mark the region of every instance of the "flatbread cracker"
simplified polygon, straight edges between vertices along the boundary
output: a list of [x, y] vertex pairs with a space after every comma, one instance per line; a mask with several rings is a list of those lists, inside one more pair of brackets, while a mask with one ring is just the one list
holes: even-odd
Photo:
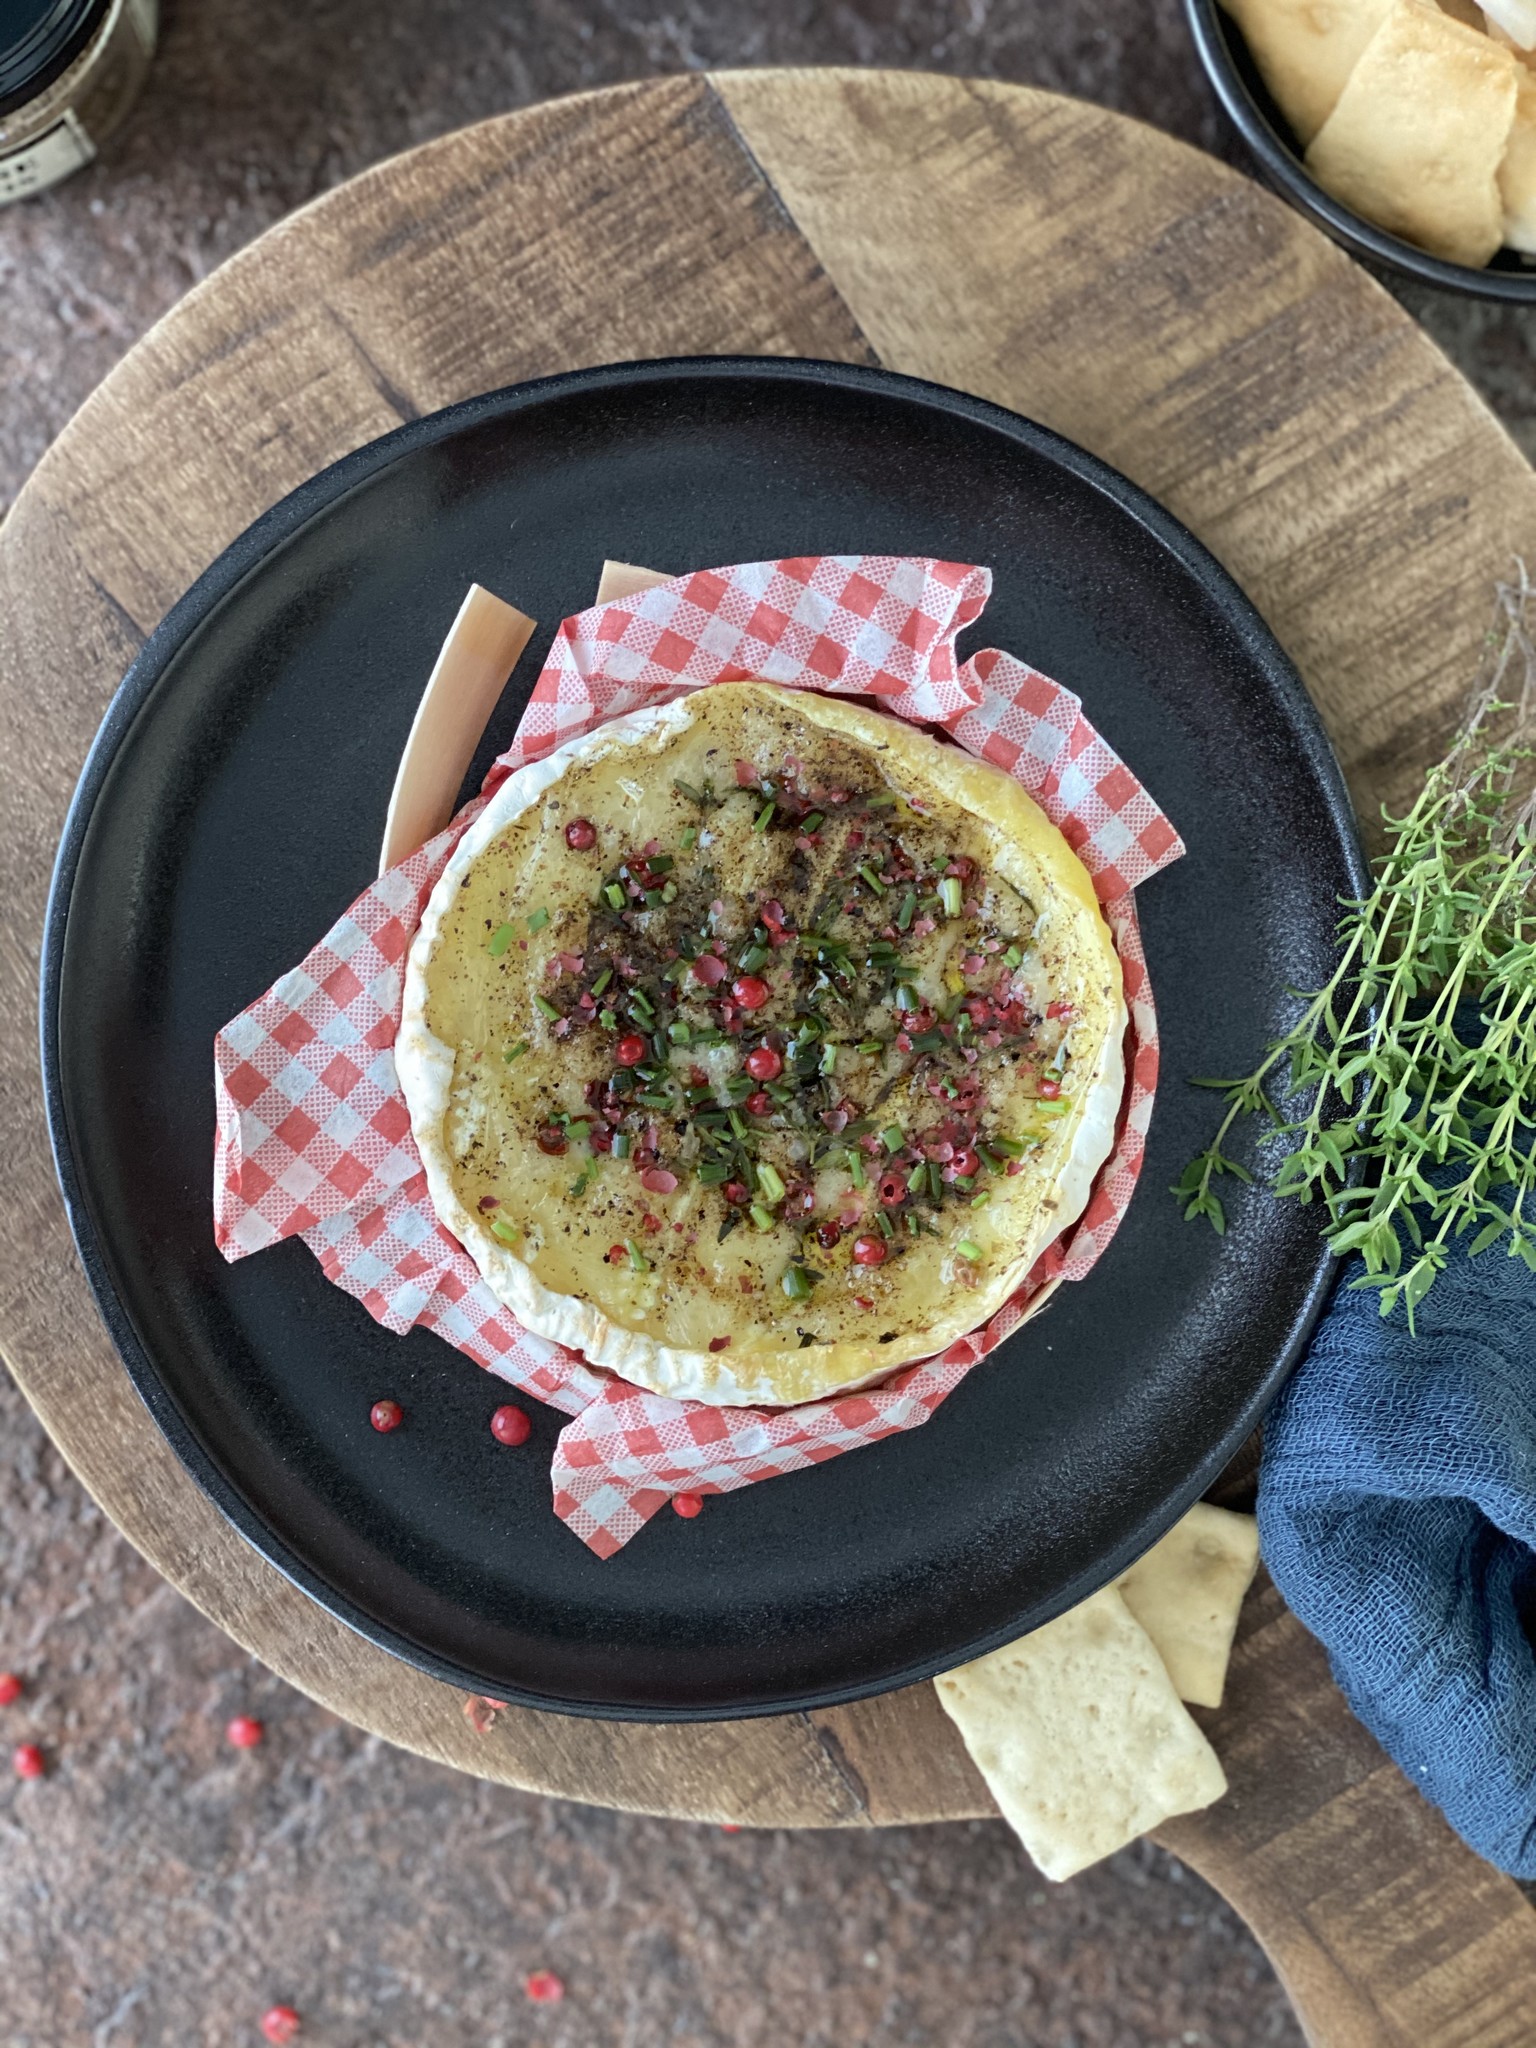
[[1476, 267], [1484, 266], [1502, 243], [1505, 224], [1497, 174], [1515, 116], [1517, 64], [1508, 51], [1450, 18], [1426, 0], [1397, 0], [1355, 65], [1333, 110], [1306, 153], [1306, 166], [1324, 188], [1357, 213], [1444, 259]]
[[1238, 25], [1265, 82], [1300, 143], [1305, 148], [1330, 115], [1356, 62], [1390, 9], [1393, 0], [1221, 0]]
[[1151, 1639], [1181, 1700], [1219, 1708], [1239, 1611], [1258, 1564], [1258, 1529], [1254, 1518], [1200, 1502], [1117, 1582], [1127, 1607]]
[[1132, 1841], [1168, 1817], [1208, 1806], [1225, 1793], [1226, 1779], [1213, 1749], [1180, 1702], [1158, 1651], [1112, 1586], [1016, 1643], [937, 1679], [936, 1690], [1004, 1814], [1045, 1877], [1062, 1881]]
[[1516, 115], [1497, 177], [1504, 217], [1503, 236], [1509, 247], [1529, 255], [1536, 255], [1536, 73], [1522, 66], [1517, 82]]

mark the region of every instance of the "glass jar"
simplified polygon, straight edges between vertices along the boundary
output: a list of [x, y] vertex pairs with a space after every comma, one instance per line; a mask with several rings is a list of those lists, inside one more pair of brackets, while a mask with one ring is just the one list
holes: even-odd
[[158, 38], [158, 0], [6, 0], [0, 15], [0, 205], [51, 187], [94, 158], [99, 147], [127, 115], [142, 86]]

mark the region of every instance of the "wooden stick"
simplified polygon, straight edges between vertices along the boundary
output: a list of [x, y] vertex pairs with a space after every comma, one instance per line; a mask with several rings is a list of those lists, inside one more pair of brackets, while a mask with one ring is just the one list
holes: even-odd
[[408, 736], [388, 809], [379, 867], [381, 875], [440, 831], [452, 817], [463, 780], [493, 710], [537, 622], [478, 585], [471, 585], [432, 671]]
[[646, 590], [670, 579], [666, 574], [623, 562], [604, 560], [594, 603], [601, 604]]

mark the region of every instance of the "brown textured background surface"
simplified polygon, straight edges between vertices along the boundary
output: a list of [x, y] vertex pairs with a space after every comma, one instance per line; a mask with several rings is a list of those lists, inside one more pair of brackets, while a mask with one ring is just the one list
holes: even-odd
[[[114, 1538], [7, 1385], [0, 1464], [0, 1661], [34, 1675], [28, 1701], [0, 1715], [0, 1738], [42, 1740], [55, 1765], [46, 1783], [0, 1789], [0, 2048], [255, 2042], [255, 2014], [276, 1997], [304, 2010], [307, 2041], [356, 2048], [511, 2044], [922, 2043], [1028, 2048], [1296, 2042], [1283, 1999], [1245, 1931], [1202, 1885], [1155, 1852], [1137, 1848], [1060, 1891], [1044, 1888], [1000, 1825], [857, 1835], [735, 1835], [555, 1805], [469, 1782], [356, 1736], [249, 1664]], [[1172, 0], [1110, 0], [1102, 7], [969, 0], [754, 7], [746, 0], [680, 6], [351, 0], [172, 0], [162, 58], [143, 106], [104, 163], [52, 196], [0, 217], [0, 507], [81, 398], [155, 316], [224, 256], [301, 202], [382, 155], [493, 111], [582, 86], [703, 64], [868, 62], [1004, 76], [1073, 91], [1154, 121], [1204, 146], [1225, 146]], [[1422, 297], [1411, 302], [1532, 452], [1536, 445], [1531, 316]], [[224, 1747], [221, 1724], [235, 1710], [264, 1714], [270, 1739], [247, 1756]], [[559, 2008], [527, 2007], [520, 1981], [534, 1967], [558, 1969], [570, 1988]]]

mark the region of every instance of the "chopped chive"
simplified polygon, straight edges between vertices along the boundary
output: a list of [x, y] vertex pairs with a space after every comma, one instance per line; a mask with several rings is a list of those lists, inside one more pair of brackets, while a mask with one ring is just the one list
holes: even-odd
[[1011, 944], [1003, 954], [1004, 963], [1011, 969], [1016, 969], [1022, 965], [1024, 955], [1016, 944]]
[[946, 915], [951, 918], [958, 917], [962, 912], [963, 890], [960, 878], [947, 876], [940, 880], [939, 889], [939, 896]]
[[970, 1206], [974, 1209], [988, 1205], [991, 1200], [991, 1191], [984, 1190], [971, 1197]]
[[929, 1177], [926, 1163], [920, 1161], [909, 1174], [906, 1184], [908, 1193], [915, 1193], [925, 1186]]
[[731, 1107], [726, 1114], [731, 1129], [738, 1140], [745, 1141], [749, 1135], [749, 1129], [736, 1107]]
[[707, 800], [703, 792], [681, 778], [674, 777], [672, 786], [702, 808], [706, 806]]
[[691, 1037], [690, 1027], [684, 1022], [676, 1020], [668, 1028], [668, 1036], [672, 1043], [682, 1045], [689, 1044]]
[[630, 1271], [637, 1273], [643, 1273], [651, 1270], [651, 1262], [639, 1249], [633, 1238], [625, 1238], [625, 1244], [629, 1257]]
[[515, 928], [511, 922], [501, 924], [494, 932], [488, 942], [487, 950], [491, 957], [500, 958], [508, 949], [515, 935]]
[[591, 993], [595, 997], [601, 994], [613, 977], [613, 968], [610, 966], [605, 968], [601, 974], [592, 986]]
[[617, 1019], [613, 1010], [605, 1008], [599, 1014], [599, 1022], [602, 1028], [611, 1031], [616, 1028]]
[[774, 814], [775, 804], [773, 800], [769, 799], [755, 817], [752, 828], [754, 833], [763, 833]]
[[761, 1190], [770, 1202], [777, 1202], [783, 1199], [786, 1192], [785, 1184], [775, 1168], [770, 1163], [762, 1162], [757, 1166], [757, 1178]]
[[1053, 1100], [1037, 1099], [1034, 1106], [1039, 1113], [1048, 1117], [1058, 1117], [1064, 1114], [1070, 1106], [1068, 1099], [1057, 1099]]
[[642, 1091], [637, 1099], [648, 1106], [655, 1108], [672, 1108], [672, 1098], [669, 1094], [653, 1091]]
[[890, 1218], [884, 1209], [880, 1209], [876, 1213], [877, 1224], [884, 1236], [888, 1239], [893, 1238], [895, 1234], [894, 1226]]
[[894, 991], [894, 999], [897, 1009], [904, 1014], [915, 1012], [921, 1005], [917, 993], [909, 984], [899, 984]]
[[771, 953], [767, 948], [755, 945], [749, 947], [739, 958], [739, 966], [744, 973], [755, 973], [770, 961]]
[[590, 1125], [586, 1120], [567, 1121], [566, 1132], [569, 1139], [575, 1142], [584, 1142], [590, 1135]]
[[829, 1042], [823, 1046], [820, 1064], [820, 1072], [824, 1075], [830, 1075], [835, 1072], [837, 1052], [837, 1047]]
[[632, 1142], [629, 1135], [621, 1132], [614, 1136], [612, 1144], [612, 1155], [618, 1159], [627, 1159], [630, 1155]]
[[766, 1091], [775, 1102], [782, 1106], [793, 1100], [795, 1092], [794, 1085], [782, 1081], [767, 1084]]
[[802, 821], [801, 828], [802, 833], [808, 836], [814, 833], [825, 821], [823, 813], [816, 811]]
[[941, 1202], [943, 1197], [943, 1185], [941, 1168], [937, 1162], [930, 1161], [927, 1165], [927, 1177], [931, 1198], [936, 1202]]
[[542, 1015], [550, 1021], [558, 1021], [563, 1014], [558, 1007], [541, 994], [534, 994], [534, 1001], [535, 1005]]
[[904, 1215], [905, 1226], [909, 1234], [915, 1236], [919, 1233], [919, 1223], [916, 1213], [909, 1210]]
[[1017, 1159], [1022, 1157], [1026, 1147], [1021, 1140], [1007, 1136], [994, 1136], [990, 1141], [992, 1149], [1010, 1159]]
[[511, 1064], [529, 1051], [529, 1041], [521, 1040], [516, 1044], [507, 1048], [503, 1054], [503, 1058], [506, 1063]]
[[791, 1300], [805, 1300], [811, 1297], [813, 1282], [807, 1270], [802, 1267], [792, 1263], [785, 1270], [781, 1283], [784, 1292]]
[[691, 851], [696, 845], [699, 835], [699, 828], [695, 826], [686, 827], [681, 836], [681, 845], [685, 851]]
[[760, 1204], [755, 1203], [751, 1205], [749, 1213], [754, 1224], [761, 1232], [774, 1229], [776, 1220], [770, 1211]]
[[726, 1083], [726, 1092], [732, 1102], [739, 1103], [745, 1100], [747, 1096], [754, 1092], [756, 1084], [751, 1076], [743, 1072], [731, 1076]]
[[905, 1143], [904, 1133], [899, 1125], [893, 1123], [882, 1130], [881, 1137], [889, 1153], [893, 1154], [901, 1150]]
[[909, 889], [903, 899], [895, 920], [899, 928], [904, 931], [909, 929], [917, 908], [918, 899], [916, 891]]
[[971, 1239], [967, 1237], [960, 1240], [955, 1247], [957, 1254], [972, 1262], [980, 1260], [983, 1255], [982, 1248]]
[[856, 1148], [849, 1148], [845, 1154], [853, 1186], [857, 1189], [862, 1189], [868, 1184], [861, 1156]]
[[986, 1143], [978, 1143], [976, 1148], [980, 1157], [989, 1169], [995, 1173], [1003, 1171], [1005, 1166], [1004, 1157]]
[[604, 886], [603, 894], [609, 905], [616, 911], [622, 911], [625, 906], [626, 894], [622, 886], [616, 882]]
[[678, 891], [676, 883], [669, 879], [664, 885], [660, 895], [663, 904], [669, 904], [677, 899]]
[[653, 874], [666, 874], [671, 872], [675, 865], [675, 859], [671, 856], [663, 855], [647, 856], [647, 866]]
[[891, 792], [883, 792], [872, 795], [866, 799], [866, 809], [880, 809], [894, 807], [898, 801], [898, 796]]
[[664, 901], [663, 891], [657, 889], [648, 889], [644, 893], [643, 901], [647, 910], [654, 910], [660, 907]]
[[866, 863], [858, 867], [858, 874], [876, 894], [883, 894], [885, 885], [875, 873], [870, 865]]
[[519, 1242], [521, 1233], [513, 1224], [499, 1217], [492, 1220], [490, 1227], [492, 1233], [502, 1244], [513, 1245]]
[[884, 1041], [876, 1039], [861, 1041], [856, 1050], [861, 1054], [874, 1054], [882, 1052], [885, 1048]]
[[655, 1016], [654, 1006], [641, 988], [635, 987], [630, 990], [630, 1000], [632, 1007], [640, 1010], [647, 1020]]
[[741, 1218], [740, 1211], [733, 1209], [723, 1220], [717, 1233], [717, 1244], [722, 1244], [735, 1228], [739, 1225]]
[[529, 934], [533, 935], [542, 929], [549, 923], [550, 913], [546, 907], [541, 906], [530, 913], [527, 921]]
[[732, 1170], [729, 1161], [721, 1160], [705, 1161], [697, 1170], [697, 1177], [704, 1186], [718, 1185], [730, 1179]]

